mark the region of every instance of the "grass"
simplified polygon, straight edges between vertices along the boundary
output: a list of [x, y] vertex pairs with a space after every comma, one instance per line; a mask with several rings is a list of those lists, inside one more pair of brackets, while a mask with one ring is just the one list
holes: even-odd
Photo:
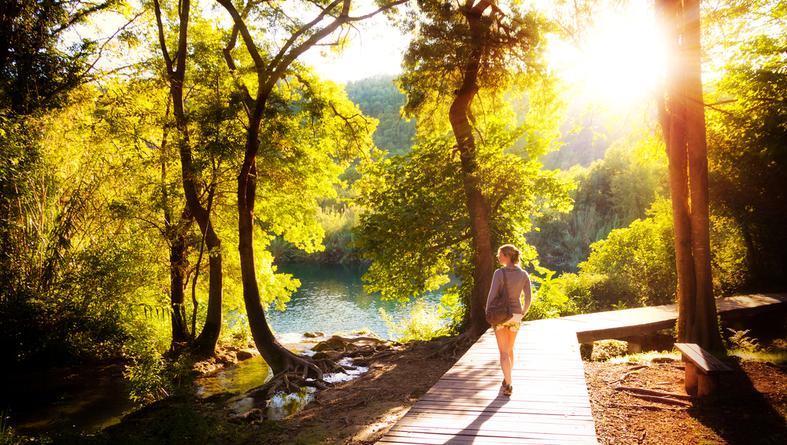
[[0, 412], [0, 445], [14, 445], [21, 444], [23, 441], [21, 437], [17, 436], [12, 428], [7, 424], [5, 412]]
[[[743, 349], [731, 349], [727, 351], [727, 355], [741, 358], [743, 360], [761, 362], [767, 362], [779, 365], [783, 365], [787, 364], [787, 350], [768, 350], [754, 351]], [[612, 357], [606, 361], [607, 363], [618, 364], [635, 363], [642, 364], [651, 362], [654, 358], [661, 357], [666, 357], [671, 358], [677, 361], [681, 360], [681, 353], [674, 351], [652, 351], [634, 354]]]
[[633, 363], [642, 364], [651, 362], [655, 358], [660, 358], [664, 357], [671, 358], [677, 361], [681, 359], [681, 353], [674, 351], [648, 351], [634, 354], [612, 357], [606, 361], [607, 363], [618, 364], [622, 364]]
[[779, 350], [753, 351], [742, 349], [734, 349], [728, 351], [728, 355], [738, 357], [744, 360], [762, 362], [768, 362], [779, 365], [787, 364], [787, 350]]

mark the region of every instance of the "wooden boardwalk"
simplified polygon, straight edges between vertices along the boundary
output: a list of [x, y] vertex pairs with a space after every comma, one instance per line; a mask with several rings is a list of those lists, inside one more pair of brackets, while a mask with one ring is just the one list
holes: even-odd
[[597, 444], [595, 430], [576, 336], [574, 332], [551, 323], [525, 322], [517, 338], [515, 350], [516, 358], [512, 379], [515, 393], [509, 398], [500, 393], [502, 376], [499, 367], [499, 356], [494, 335], [490, 330], [477, 341], [378, 443], [383, 444]]
[[[674, 326], [676, 314], [675, 305], [669, 305], [583, 315], [523, 323], [515, 347], [516, 359], [513, 374], [514, 394], [509, 398], [500, 393], [501, 374], [495, 336], [488, 330], [428, 392], [419, 399], [408, 412], [378, 443], [383, 444], [477, 444], [481, 445], [536, 444], [598, 444], [577, 340], [590, 341], [601, 338], [615, 338], [608, 335], [627, 336]], [[718, 299], [719, 312], [728, 316], [787, 307], [787, 294], [757, 294]]]

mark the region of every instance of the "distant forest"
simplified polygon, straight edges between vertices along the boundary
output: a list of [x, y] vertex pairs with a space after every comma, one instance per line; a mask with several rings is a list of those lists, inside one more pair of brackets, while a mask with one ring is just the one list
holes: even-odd
[[[363, 111], [364, 115], [379, 119], [379, 124], [373, 136], [374, 144], [392, 154], [404, 154], [412, 147], [415, 130], [415, 121], [402, 119], [399, 109], [404, 105], [405, 97], [395, 84], [396, 76], [380, 75], [355, 81], [348, 82], [345, 88], [349, 98]], [[543, 161], [546, 168], [567, 170], [575, 165], [588, 166], [594, 161], [603, 158], [607, 149], [619, 135], [611, 133], [591, 112], [569, 109], [566, 117], [561, 126], [561, 148], [544, 156]]]
[[348, 83], [345, 88], [349, 98], [363, 111], [364, 115], [373, 117], [379, 120], [379, 124], [373, 136], [376, 146], [393, 154], [404, 154], [411, 148], [415, 131], [415, 120], [404, 120], [400, 114], [400, 109], [404, 103], [405, 98], [394, 83], [395, 78], [391, 76], [377, 76]]

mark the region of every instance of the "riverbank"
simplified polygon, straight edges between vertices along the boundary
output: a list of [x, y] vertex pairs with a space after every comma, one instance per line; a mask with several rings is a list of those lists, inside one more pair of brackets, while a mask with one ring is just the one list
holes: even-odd
[[372, 444], [392, 425], [453, 365], [455, 359], [434, 354], [448, 340], [441, 339], [425, 342], [415, 342], [392, 348], [389, 354], [381, 354], [365, 363], [369, 370], [353, 380], [337, 383], [327, 389], [317, 392], [314, 401], [298, 414], [282, 420], [266, 420], [257, 415], [259, 411], [250, 411], [240, 417], [231, 408], [232, 394], [219, 394], [203, 399], [193, 395], [173, 396], [150, 405], [125, 417], [120, 423], [93, 434], [82, 434], [62, 432], [42, 440], [62, 444], [186, 444], [201, 443], [224, 444], [310, 444], [337, 443]]

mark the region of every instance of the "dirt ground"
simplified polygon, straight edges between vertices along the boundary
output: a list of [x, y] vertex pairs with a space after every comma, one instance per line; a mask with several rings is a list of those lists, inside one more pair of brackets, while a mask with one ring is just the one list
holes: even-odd
[[372, 363], [369, 370], [358, 379], [343, 383], [318, 393], [316, 400], [300, 413], [280, 423], [279, 434], [266, 437], [266, 444], [338, 444], [357, 445], [374, 444], [395, 423], [404, 415], [420, 396], [427, 392], [454, 363], [456, 359], [434, 354], [442, 344], [426, 342], [409, 345], [401, 351]]
[[689, 401], [686, 407], [642, 399], [629, 392], [615, 389], [617, 385], [685, 394], [683, 366], [681, 362], [652, 363], [639, 370], [637, 364], [614, 364], [602, 362], [585, 362], [585, 371], [598, 438], [601, 444], [787, 444], [787, 375], [784, 367], [762, 362], [742, 361], [735, 356], [724, 360], [735, 370], [722, 378], [719, 390], [707, 399]]

